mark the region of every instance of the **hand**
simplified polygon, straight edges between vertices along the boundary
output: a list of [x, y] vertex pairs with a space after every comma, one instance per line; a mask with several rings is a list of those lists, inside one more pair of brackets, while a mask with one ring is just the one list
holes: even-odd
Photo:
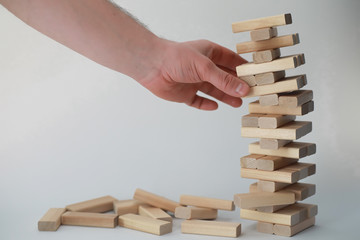
[[202, 40], [180, 43], [173, 42], [161, 39], [163, 42], [161, 46], [161, 60], [157, 67], [149, 68], [151, 69], [144, 78], [138, 80], [140, 83], [157, 96], [166, 100], [185, 103], [190, 106], [204, 110], [215, 110], [219, 106], [216, 102], [207, 98], [197, 95], [198, 90], [218, 100], [235, 107], [240, 107], [242, 103], [241, 97], [245, 96], [249, 90], [248, 84], [236, 76], [235, 67], [247, 62], [237, 54], [228, 49], [206, 40]]

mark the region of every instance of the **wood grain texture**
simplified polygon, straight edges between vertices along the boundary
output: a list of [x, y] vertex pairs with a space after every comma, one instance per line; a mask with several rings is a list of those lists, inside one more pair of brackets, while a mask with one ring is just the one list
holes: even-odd
[[180, 203], [184, 205], [188, 205], [192, 206], [209, 208], [223, 210], [232, 211], [235, 209], [233, 201], [214, 198], [203, 197], [190, 195], [181, 195], [180, 198]]
[[131, 213], [138, 214], [138, 209], [141, 204], [146, 204], [142, 202], [137, 200], [131, 199], [127, 200], [115, 200], [113, 204], [114, 206], [114, 212], [119, 216], [124, 214]]
[[175, 216], [176, 218], [189, 219], [197, 219], [206, 220], [215, 219], [217, 218], [218, 210], [216, 209], [205, 208], [197, 207], [177, 207], [175, 211]]
[[118, 215], [116, 214], [91, 213], [87, 212], [70, 212], [68, 211], [62, 215], [62, 224], [64, 225], [81, 226], [98, 227], [109, 228], [113, 228], [117, 225], [117, 221]]
[[259, 102], [261, 106], [274, 106], [279, 105], [279, 94], [271, 94], [267, 95], [263, 95], [259, 97]]
[[277, 28], [275, 27], [268, 27], [266, 28], [259, 29], [251, 31], [250, 30], [250, 35], [251, 41], [258, 41], [270, 39], [274, 37], [277, 37], [278, 33]]
[[257, 162], [256, 169], [267, 171], [273, 171], [284, 167], [295, 163], [299, 160], [297, 159], [292, 158], [288, 158], [273, 156], [265, 156], [257, 159]]
[[234, 197], [234, 201], [235, 205], [241, 208], [247, 208], [245, 209], [260, 207], [276, 205], [291, 204], [295, 203], [295, 194], [291, 192], [277, 192], [273, 193], [269, 192], [255, 192], [251, 193], [247, 193], [235, 194]]
[[138, 211], [139, 211], [139, 215], [152, 218], [170, 222], [172, 222], [172, 217], [164, 211], [162, 209], [154, 207], [147, 205], [140, 205]]
[[242, 117], [242, 126], [245, 127], [258, 127], [259, 125], [258, 126], [258, 121], [259, 117], [265, 115], [263, 114], [247, 114]]
[[279, 105], [282, 106], [293, 107], [297, 107], [302, 105], [313, 100], [313, 91], [311, 90], [300, 90], [285, 94], [281, 94], [279, 97]]
[[181, 223], [181, 232], [183, 233], [194, 234], [206, 235], [215, 236], [232, 237], [236, 237], [240, 236], [241, 232], [241, 225], [240, 223], [230, 222], [212, 221], [200, 220], [186, 220]]
[[300, 122], [292, 122], [295, 120], [296, 116], [292, 115], [286, 115], [272, 114], [268, 114], [259, 117], [259, 121], [258, 122], [259, 128], [268, 129], [275, 129], [280, 127], [286, 124], [287, 125], [295, 124], [298, 123], [300, 124]]
[[172, 230], [172, 223], [167, 221], [160, 220], [142, 216], [133, 214], [124, 214], [126, 215], [119, 216], [118, 220], [119, 226], [135, 230], [149, 233], [157, 235], [163, 235], [171, 232]]
[[278, 48], [274, 49], [273, 49], [261, 51], [255, 52], [252, 54], [253, 60], [253, 62], [257, 64], [261, 63], [270, 62], [280, 57], [281, 55], [280, 49]]
[[114, 210], [113, 209], [113, 202], [118, 199], [111, 196], [104, 196], [102, 197], [101, 197], [85, 201], [68, 205], [67, 204], [66, 208], [68, 211], [79, 212], [86, 212], [101, 213]]
[[284, 78], [286, 74], [284, 70], [282, 71], [270, 72], [253, 75], [255, 79], [254, 80], [256, 85], [262, 85], [271, 84], [283, 79]]
[[250, 154], [255, 154], [266, 155], [284, 157], [291, 158], [295, 158], [297, 159], [312, 155], [316, 152], [316, 146], [314, 143], [292, 142], [276, 150], [264, 149], [261, 148], [259, 142], [257, 142], [249, 144], [249, 150]]
[[241, 157], [240, 162], [241, 167], [246, 168], [258, 169], [257, 168], [257, 159], [262, 158], [260, 157], [265, 157], [265, 155], [253, 154], [252, 154], [245, 156]]
[[255, 78], [255, 76], [253, 75], [248, 75], [250, 76], [245, 76], [239, 77], [243, 80], [251, 87], [256, 85]]
[[50, 208], [45, 214], [38, 222], [38, 230], [41, 231], [56, 231], [59, 227], [61, 224], [61, 217], [64, 212], [65, 214], [66, 209], [64, 208]]
[[261, 106], [259, 102], [257, 101], [249, 103], [249, 111], [251, 115], [252, 113], [269, 114], [291, 115], [301, 116], [305, 115], [314, 110], [314, 102], [312, 101], [306, 103], [302, 105], [297, 107], [293, 107], [281, 106], [280, 105], [276, 106]]
[[290, 143], [291, 141], [291, 140], [273, 139], [265, 138], [261, 138], [259, 142], [260, 142], [260, 148], [264, 149], [275, 150], [279, 149], [279, 148], [284, 146]]

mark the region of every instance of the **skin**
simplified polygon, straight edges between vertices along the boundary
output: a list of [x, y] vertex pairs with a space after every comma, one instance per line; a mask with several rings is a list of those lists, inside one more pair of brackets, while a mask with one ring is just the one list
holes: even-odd
[[104, 66], [127, 75], [134, 79], [158, 97], [167, 100], [186, 104], [193, 107], [204, 110], [215, 110], [219, 105], [214, 101], [196, 94], [199, 91], [234, 107], [240, 107], [242, 103], [241, 97], [245, 96], [249, 90], [249, 86], [235, 75], [235, 67], [246, 62], [242, 57], [230, 50], [207, 40], [201, 40], [179, 43], [160, 38], [148, 30], [117, 6], [106, 0], [63, 0], [59, 1], [49, 0], [0, 0], [1, 4], [16, 16], [33, 28], [86, 57]]

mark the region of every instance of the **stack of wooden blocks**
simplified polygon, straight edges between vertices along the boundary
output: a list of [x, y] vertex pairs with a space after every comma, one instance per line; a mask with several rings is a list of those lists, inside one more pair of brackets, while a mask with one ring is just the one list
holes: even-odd
[[280, 48], [291, 46], [299, 43], [299, 34], [294, 34], [282, 36], [277, 36], [277, 26], [292, 24], [291, 14], [285, 14], [275, 16], [233, 23], [233, 33], [250, 31], [251, 41], [237, 44], [237, 53], [241, 54], [253, 52], [253, 61], [236, 67], [237, 75], [251, 86], [248, 97], [259, 97], [259, 101], [249, 103], [249, 114], [242, 118], [241, 136], [251, 138], [260, 138], [260, 140], [249, 145], [250, 154], [241, 158], [241, 177], [259, 180], [250, 186], [250, 193], [234, 195], [234, 204], [241, 208], [240, 216], [245, 219], [258, 221], [257, 228], [260, 232], [285, 236], [291, 236], [315, 224], [315, 216], [317, 212], [317, 205], [297, 203], [315, 194], [315, 185], [297, 182], [308, 176], [315, 174], [315, 163], [298, 163], [299, 159], [314, 154], [316, 150], [316, 144], [293, 141], [311, 132], [312, 128], [312, 123], [308, 121], [295, 121], [296, 116], [302, 116], [314, 110], [313, 94], [312, 90], [299, 90], [308, 83], [305, 75], [285, 77], [285, 70], [295, 68], [305, 63], [304, 54], [299, 54], [281, 57]]

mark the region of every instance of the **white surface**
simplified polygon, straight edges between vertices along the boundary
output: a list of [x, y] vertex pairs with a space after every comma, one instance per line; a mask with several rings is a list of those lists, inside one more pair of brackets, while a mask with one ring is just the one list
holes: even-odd
[[[240, 178], [239, 157], [247, 154], [247, 144], [254, 140], [240, 138], [240, 118], [247, 112], [246, 101], [244, 107], [236, 109], [223, 105], [215, 112], [198, 111], [181, 104], [166, 102], [157, 98], [132, 80], [121, 74], [102, 67], [73, 52], [33, 30], [0, 6], [0, 27], [1, 31], [0, 62], [0, 239], [157, 239], [158, 237], [121, 228], [105, 229], [63, 226], [56, 232], [37, 232], [37, 222], [49, 207], [62, 207], [71, 203], [109, 194], [121, 199], [131, 198], [135, 188], [140, 187], [176, 200], [183, 193], [230, 199], [234, 193], [245, 192], [252, 181]], [[359, 139], [359, 115], [358, 94], [360, 83], [359, 79], [360, 1], [209, 1], [205, 0], [197, 1], [136, 1], [124, 0], [118, 2], [148, 25], [156, 33], [171, 40], [182, 41], [205, 38], [235, 50], [236, 42], [248, 40], [248, 33], [232, 34], [231, 22], [291, 12], [293, 16], [293, 24], [279, 29], [280, 34], [300, 33], [301, 44], [283, 51], [284, 55], [301, 52], [306, 54], [306, 65], [288, 73], [307, 73], [309, 82], [308, 89], [314, 89], [316, 110], [302, 119], [313, 120], [313, 133], [300, 140], [317, 143], [318, 154], [303, 160], [317, 163], [317, 174], [305, 180], [317, 184], [317, 194], [305, 202], [319, 204], [319, 212], [316, 227], [297, 235], [294, 239], [358, 239], [359, 197], [360, 164], [358, 151]], [[254, 222], [240, 219], [238, 211], [229, 213], [220, 212], [220, 219], [242, 222], [243, 226], [241, 238], [252, 239], [280, 239], [280, 237], [257, 233]], [[186, 235], [180, 234], [179, 221], [175, 221], [174, 231], [162, 239], [222, 239], [214, 237]]]

